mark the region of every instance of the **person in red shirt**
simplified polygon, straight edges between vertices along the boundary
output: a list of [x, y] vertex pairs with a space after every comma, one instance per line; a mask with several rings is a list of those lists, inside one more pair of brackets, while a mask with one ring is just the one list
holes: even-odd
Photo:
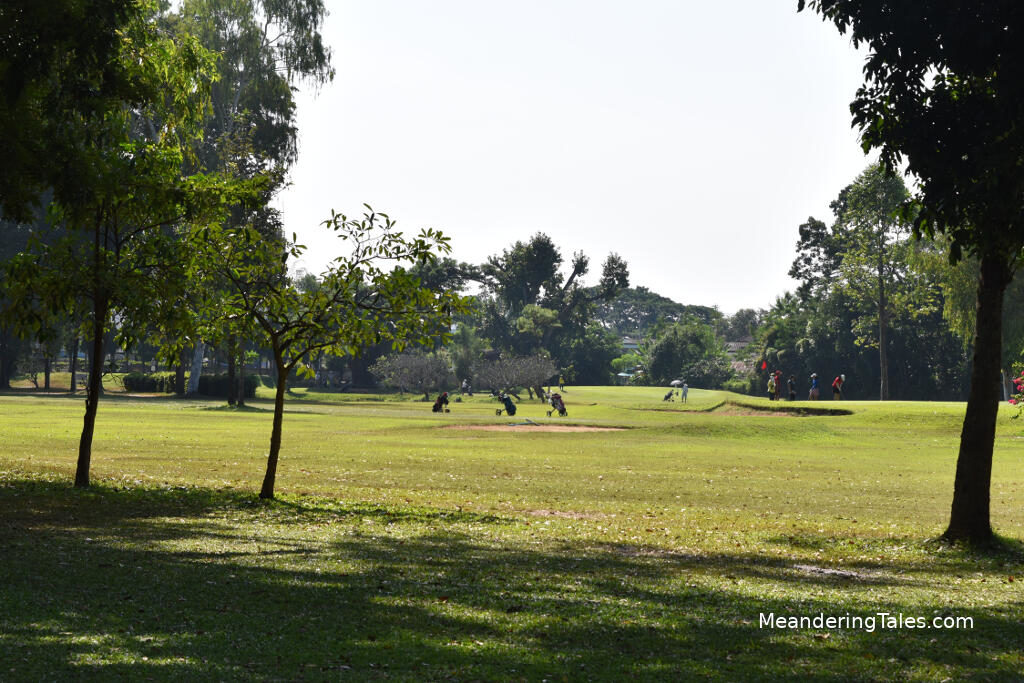
[[833, 394], [833, 400], [842, 400], [842, 388], [845, 381], [845, 375], [841, 374], [835, 378], [832, 384]]

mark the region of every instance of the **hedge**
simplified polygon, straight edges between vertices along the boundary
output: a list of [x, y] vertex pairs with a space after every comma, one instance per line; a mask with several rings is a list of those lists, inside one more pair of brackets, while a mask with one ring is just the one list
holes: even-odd
[[[217, 374], [215, 375], [202, 375], [199, 379], [198, 393], [202, 395], [216, 397], [222, 397], [226, 398], [228, 394], [228, 374]], [[244, 378], [245, 384], [245, 398], [255, 398], [256, 389], [261, 383], [260, 378], [254, 374], [246, 374]]]
[[122, 379], [125, 390], [129, 392], [156, 393], [175, 393], [175, 372], [159, 372], [151, 373], [133, 372], [123, 375]]

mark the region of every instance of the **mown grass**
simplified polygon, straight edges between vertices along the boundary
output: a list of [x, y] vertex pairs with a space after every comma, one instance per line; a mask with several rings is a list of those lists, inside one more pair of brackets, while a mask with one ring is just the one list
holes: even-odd
[[[465, 399], [440, 416], [414, 397], [381, 397], [296, 391], [289, 400], [276, 503], [256, 501], [270, 430], [270, 406], [262, 400], [239, 412], [202, 400], [111, 398], [101, 405], [93, 463], [98, 485], [86, 492], [69, 488], [82, 410], [80, 398], [0, 396], [0, 679], [122, 678], [491, 680], [770, 679], [800, 675], [825, 680], [1021, 680], [1024, 669], [1024, 549], [1010, 539], [1001, 551], [982, 555], [934, 543], [948, 514], [962, 403], [843, 403], [849, 415], [780, 416], [767, 411], [783, 407], [838, 408], [831, 402], [789, 405], [692, 389], [689, 404], [661, 403], [662, 389], [568, 388], [569, 418], [548, 418], [542, 405], [524, 402], [515, 418], [494, 416], [495, 403], [484, 395]], [[1024, 425], [1001, 415], [992, 492], [993, 522], [1005, 539], [1024, 538]], [[973, 618], [972, 629], [762, 629], [760, 614], [872, 616], [881, 611], [931, 619], [935, 614]], [[550, 433], [527, 422], [617, 427], [618, 431]], [[448, 428], [519, 422], [507, 433]]]

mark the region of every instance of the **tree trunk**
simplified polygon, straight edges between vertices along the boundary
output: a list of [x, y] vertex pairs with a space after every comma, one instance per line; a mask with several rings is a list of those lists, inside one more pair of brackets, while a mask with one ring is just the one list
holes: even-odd
[[238, 372], [237, 373], [237, 404], [239, 408], [245, 406], [246, 397], [245, 392], [245, 357], [244, 344], [240, 344], [240, 354], [237, 367]]
[[51, 357], [47, 354], [44, 359], [44, 391], [49, 392], [51, 388]]
[[178, 356], [175, 368], [175, 394], [178, 396], [184, 396], [186, 393], [185, 370], [185, 365], [187, 361], [187, 353], [183, 348]]
[[880, 400], [885, 401], [890, 399], [889, 380], [889, 366], [887, 353], [889, 324], [888, 317], [888, 305], [884, 279], [880, 269], [879, 274], [879, 296], [878, 307], [879, 331], [880, 390]]
[[77, 359], [79, 351], [79, 339], [77, 335], [73, 338], [70, 350], [71, 354], [69, 372], [70, 370], [70, 386], [69, 390], [72, 394], [76, 391], [77, 377]]
[[14, 337], [4, 328], [0, 327], [0, 389], [10, 389], [10, 372], [11, 362], [8, 358], [13, 356], [11, 347], [12, 345], [10, 340]]
[[951, 541], [966, 541], [976, 546], [991, 541], [993, 534], [990, 523], [990, 490], [993, 450], [999, 399], [1003, 294], [1013, 274], [1002, 256], [986, 254], [982, 256], [977, 299], [977, 315], [970, 391], [961, 436], [950, 522], [942, 538]]
[[237, 401], [236, 399], [237, 391], [235, 380], [236, 369], [235, 365], [236, 361], [236, 339], [234, 334], [228, 336], [227, 345], [227, 355], [228, 359], [227, 374], [227, 401], [229, 406], [236, 405]]
[[187, 386], [186, 395], [193, 396], [198, 393], [199, 381], [202, 371], [203, 363], [206, 347], [204, 342], [198, 341], [194, 349]]
[[264, 499], [273, 499], [281, 441], [283, 410], [288, 371], [284, 366], [283, 358], [275, 354], [275, 361], [277, 368], [277, 384], [275, 396], [275, 405], [271, 438], [266, 472], [259, 498]]
[[104, 329], [109, 307], [105, 300], [99, 299], [95, 304], [92, 337], [92, 362], [90, 363], [86, 399], [86, 408], [80, 441], [74, 486], [80, 488], [89, 487], [90, 480], [91, 448], [99, 399], [101, 394], [104, 350]]

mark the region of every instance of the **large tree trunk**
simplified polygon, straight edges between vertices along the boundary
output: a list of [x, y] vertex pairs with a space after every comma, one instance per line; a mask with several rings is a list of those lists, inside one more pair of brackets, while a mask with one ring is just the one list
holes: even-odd
[[105, 300], [99, 299], [96, 303], [94, 310], [91, 359], [87, 386], [86, 407], [79, 447], [79, 451], [74, 486], [81, 488], [88, 487], [90, 482], [91, 448], [99, 399], [101, 395], [104, 351], [104, 329], [109, 307]]
[[277, 368], [277, 384], [275, 396], [275, 405], [271, 438], [266, 472], [261, 491], [259, 495], [260, 499], [273, 499], [281, 441], [283, 410], [288, 372], [281, 357], [276, 357], [275, 361]]
[[977, 317], [970, 391], [961, 436], [950, 522], [942, 538], [952, 541], [966, 541], [977, 546], [991, 541], [993, 534], [990, 523], [990, 490], [993, 450], [1000, 392], [1001, 340], [1003, 294], [1013, 275], [1004, 258], [997, 255], [982, 255], [977, 301]]
[[187, 386], [186, 395], [193, 396], [198, 393], [199, 381], [202, 371], [203, 363], [206, 347], [204, 342], [198, 341], [194, 349]]
[[51, 358], [49, 354], [47, 354], [44, 359], [44, 391], [49, 392], [51, 388]]

